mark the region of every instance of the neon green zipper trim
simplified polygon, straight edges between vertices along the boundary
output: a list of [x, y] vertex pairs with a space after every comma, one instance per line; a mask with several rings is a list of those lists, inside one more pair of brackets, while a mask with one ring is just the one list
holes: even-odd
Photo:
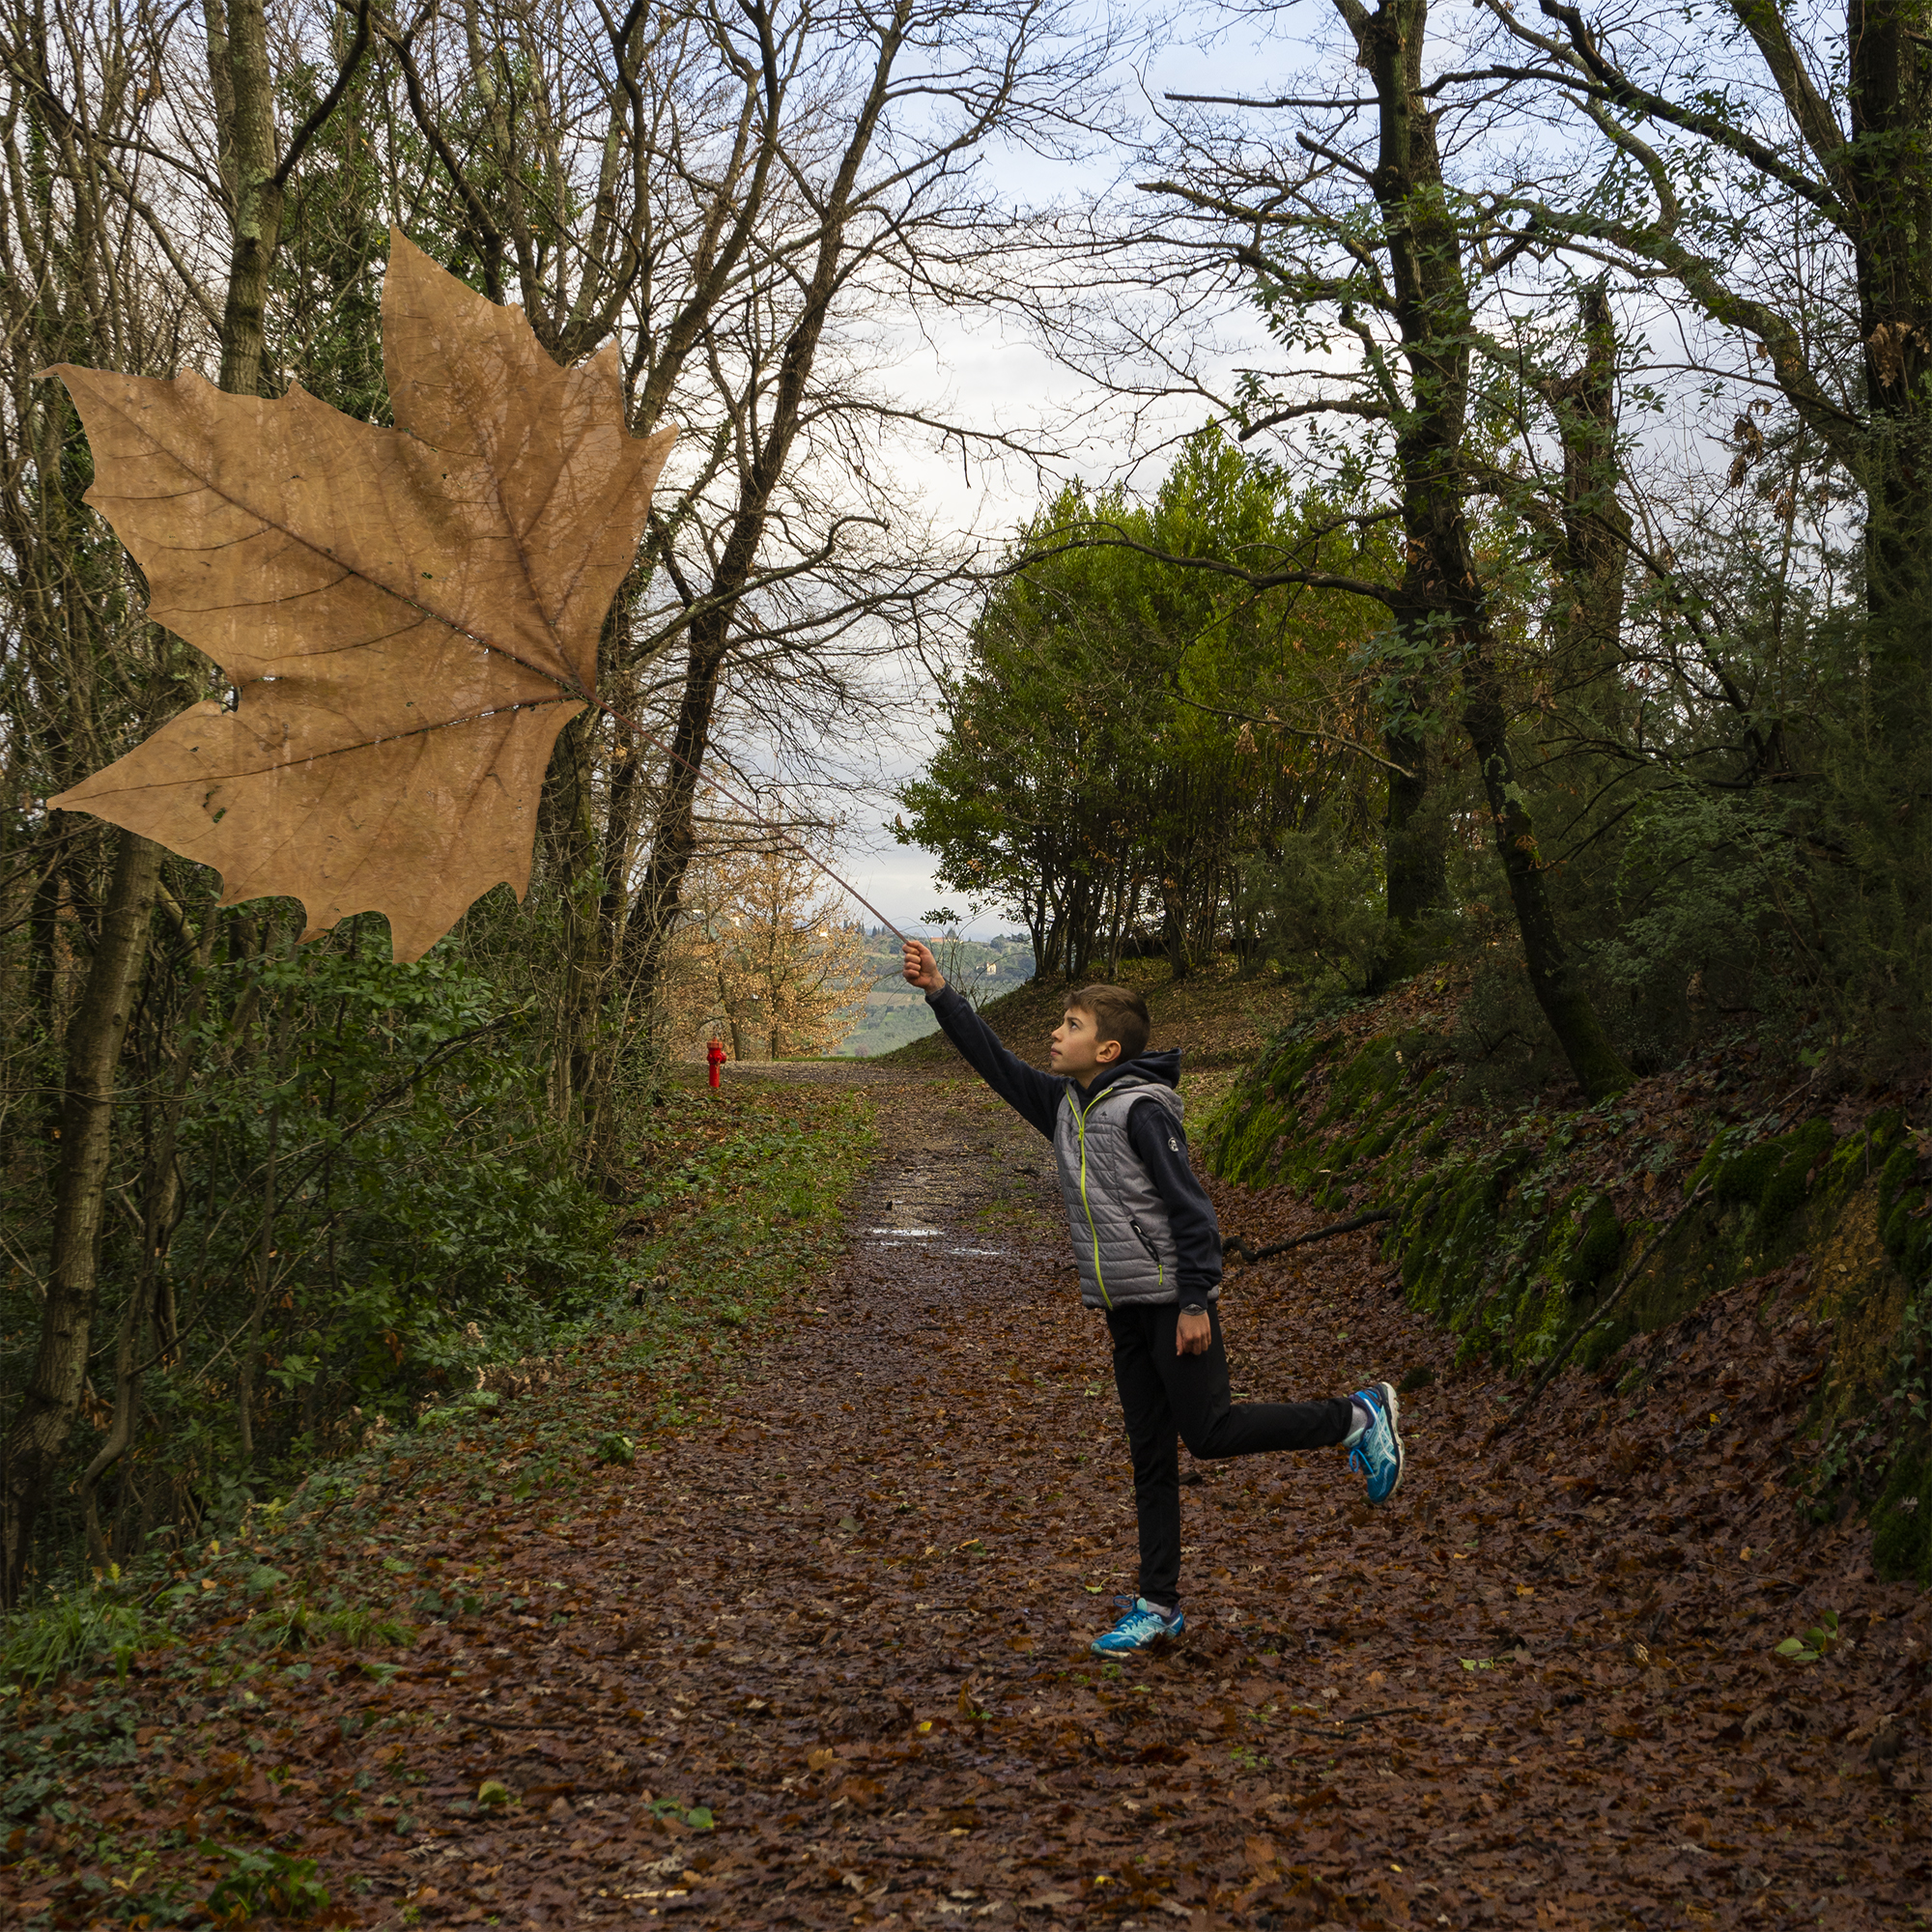
[[1105, 1288], [1101, 1267], [1099, 1243], [1087, 1194], [1087, 1168], [1084, 1132], [1086, 1111], [1071, 1101], [1069, 1094], [1068, 1104], [1076, 1120], [1076, 1134], [1080, 1157], [1079, 1182], [1082, 1205], [1088, 1220], [1093, 1243], [1093, 1253], [1095, 1280], [1105, 1308], [1111, 1311], [1113, 1305]]

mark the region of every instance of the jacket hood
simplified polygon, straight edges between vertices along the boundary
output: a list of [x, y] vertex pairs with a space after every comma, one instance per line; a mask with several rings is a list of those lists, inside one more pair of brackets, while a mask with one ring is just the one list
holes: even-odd
[[1131, 1076], [1147, 1084], [1157, 1084], [1178, 1090], [1181, 1059], [1179, 1048], [1147, 1053], [1104, 1069], [1090, 1086], [1080, 1090], [1086, 1102], [1090, 1102], [1111, 1087]]

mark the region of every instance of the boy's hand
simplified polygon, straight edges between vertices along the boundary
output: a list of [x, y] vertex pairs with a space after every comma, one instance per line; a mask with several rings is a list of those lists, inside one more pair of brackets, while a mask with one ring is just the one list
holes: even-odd
[[1208, 1311], [1200, 1308], [1184, 1308], [1179, 1313], [1177, 1325], [1176, 1350], [1179, 1357], [1206, 1353], [1211, 1345], [1212, 1333], [1211, 1320]]
[[906, 940], [903, 952], [903, 976], [907, 981], [923, 992], [931, 993], [944, 989], [946, 981], [930, 950], [922, 943], [915, 940]]

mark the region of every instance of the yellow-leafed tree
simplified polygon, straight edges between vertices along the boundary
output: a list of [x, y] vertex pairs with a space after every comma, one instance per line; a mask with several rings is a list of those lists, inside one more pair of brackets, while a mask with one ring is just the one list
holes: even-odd
[[842, 902], [804, 852], [773, 839], [754, 843], [715, 845], [695, 864], [686, 894], [686, 918], [677, 936], [672, 1022], [681, 1040], [695, 1040], [728, 1028], [734, 1058], [776, 1058], [829, 1054], [853, 1032], [871, 978], [862, 931], [850, 923]]

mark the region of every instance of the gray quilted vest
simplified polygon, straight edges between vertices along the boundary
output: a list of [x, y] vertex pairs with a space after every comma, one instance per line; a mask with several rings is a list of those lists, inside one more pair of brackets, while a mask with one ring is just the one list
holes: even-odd
[[1080, 1274], [1084, 1305], [1110, 1309], [1127, 1304], [1171, 1303], [1178, 1299], [1177, 1253], [1165, 1206], [1127, 1140], [1127, 1113], [1138, 1100], [1151, 1099], [1180, 1121], [1184, 1107], [1179, 1094], [1167, 1084], [1125, 1071], [1083, 1108], [1075, 1085], [1068, 1081], [1056, 1122], [1054, 1141], [1062, 1189]]

